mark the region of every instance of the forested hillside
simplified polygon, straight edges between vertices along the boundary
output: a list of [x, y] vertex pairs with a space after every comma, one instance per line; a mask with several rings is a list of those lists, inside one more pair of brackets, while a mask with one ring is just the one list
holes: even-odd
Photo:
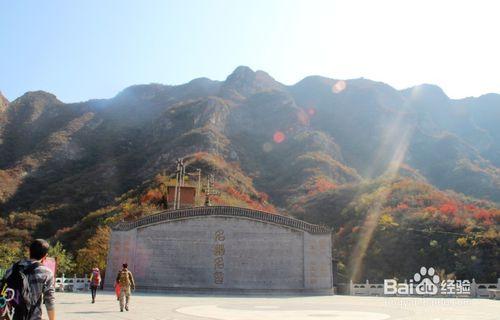
[[344, 277], [380, 279], [392, 275], [402, 277], [423, 264], [432, 264], [444, 274], [495, 282], [500, 275], [500, 229], [500, 95], [492, 94], [459, 100], [450, 99], [439, 87], [423, 85], [399, 91], [386, 84], [365, 79], [337, 80], [312, 75], [292, 86], [283, 85], [264, 72], [239, 66], [224, 82], [201, 78], [176, 86], [155, 84], [131, 86], [112, 98], [75, 103], [63, 103], [52, 94], [40, 91], [27, 93], [12, 102], [0, 97], [0, 267], [21, 255], [25, 244], [34, 237], [44, 237], [62, 244], [55, 254], [68, 258], [67, 271], [83, 272], [96, 263], [104, 268], [110, 224], [123, 219], [132, 219], [166, 209], [162, 184], [168, 184], [175, 169], [175, 159], [184, 157], [193, 185], [199, 168], [204, 182], [212, 174], [219, 194], [212, 196], [212, 203], [249, 207], [292, 216], [333, 227], [336, 254]]

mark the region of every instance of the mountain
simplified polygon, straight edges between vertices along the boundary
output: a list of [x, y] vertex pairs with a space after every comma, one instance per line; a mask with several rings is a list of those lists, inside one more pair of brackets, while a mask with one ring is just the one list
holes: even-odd
[[[451, 99], [438, 87], [426, 84], [399, 91], [386, 84], [365, 79], [342, 80], [311, 76], [291, 86], [281, 84], [265, 72], [240, 66], [222, 82], [201, 78], [176, 86], [157, 84], [137, 85], [126, 88], [113, 98], [66, 104], [44, 91], [29, 92], [11, 102], [0, 95], [0, 225], [5, 227], [0, 235], [10, 243], [20, 243], [34, 237], [45, 237], [60, 241], [74, 254], [84, 249], [102, 227], [120, 219], [132, 219], [163, 208], [161, 184], [168, 182], [177, 158], [184, 158], [193, 179], [201, 168], [203, 181], [212, 174], [219, 194], [212, 197], [213, 203], [252, 207], [262, 210], [295, 215], [307, 220], [328, 224], [337, 229], [349, 226], [364, 228], [360, 220], [370, 212], [364, 204], [384, 190], [392, 190], [404, 194], [389, 204], [384, 202], [377, 205], [392, 214], [395, 207], [407, 205], [419, 188], [424, 188], [432, 196], [415, 200], [414, 212], [423, 212], [430, 207], [437, 208], [425, 221], [478, 237], [482, 234], [498, 234], [500, 191], [500, 95], [493, 94], [458, 100]], [[453, 219], [441, 222], [439, 214], [446, 215], [448, 203], [452, 203], [468, 223], [457, 224]], [[355, 203], [365, 211], [353, 210], [353, 216], [339, 219]], [[349, 247], [346, 241], [342, 256], [347, 266]], [[495, 277], [492, 272], [480, 269], [485, 278]], [[405, 189], [394, 183], [400, 179], [407, 182]], [[335, 196], [337, 192], [351, 195], [344, 198]], [[390, 216], [400, 226], [400, 216]]]
[[433, 265], [444, 275], [458, 279], [494, 279], [498, 274], [500, 251], [500, 237], [498, 233], [500, 210], [490, 203], [463, 197], [458, 194], [440, 191], [425, 182], [406, 177], [391, 178], [380, 177], [354, 185], [347, 185], [307, 197], [293, 209], [294, 215], [317, 224], [334, 225], [333, 238], [335, 246], [335, 255], [340, 262], [339, 267], [340, 274], [347, 283], [350, 278], [359, 279], [368, 279], [381, 282], [389, 277], [404, 279], [419, 265]]
[[5, 126], [7, 121], [6, 114], [9, 103], [9, 101], [3, 96], [1, 92], [0, 93], [0, 143], [4, 144], [3, 143], [3, 129]]

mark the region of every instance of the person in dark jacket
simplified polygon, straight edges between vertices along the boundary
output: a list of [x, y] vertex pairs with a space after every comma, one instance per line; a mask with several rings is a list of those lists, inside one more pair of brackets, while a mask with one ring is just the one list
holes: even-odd
[[8, 279], [13, 273], [14, 267], [23, 270], [27, 276], [31, 291], [34, 298], [32, 302], [33, 308], [29, 311], [31, 315], [28, 320], [42, 320], [42, 311], [41, 304], [44, 303], [46, 308], [49, 320], [55, 320], [55, 297], [54, 276], [51, 270], [42, 265], [48, 255], [49, 245], [44, 239], [36, 239], [31, 244], [29, 248], [29, 259], [24, 259], [17, 262], [8, 270], [4, 276], [4, 279]]

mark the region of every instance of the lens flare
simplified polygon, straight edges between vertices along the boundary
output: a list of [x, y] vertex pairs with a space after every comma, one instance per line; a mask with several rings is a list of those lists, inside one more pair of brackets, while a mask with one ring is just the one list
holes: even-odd
[[[403, 114], [399, 114], [393, 121], [392, 125], [387, 127], [383, 136], [373, 163], [374, 170], [368, 176], [374, 176], [378, 166], [385, 165], [386, 167], [382, 175], [391, 182], [396, 179], [400, 168], [403, 163], [414, 128], [414, 126], [405, 121]], [[365, 220], [362, 225], [360, 235], [352, 254], [350, 264], [352, 266], [351, 273], [351, 279], [358, 281], [362, 273], [363, 265], [363, 261], [378, 224], [387, 197], [391, 191], [391, 188], [382, 188], [377, 194], [375, 199], [368, 210]], [[386, 157], [388, 153], [391, 159], [386, 164]]]
[[273, 141], [278, 144], [282, 143], [285, 139], [286, 137], [284, 133], [280, 131], [276, 131], [273, 136]]
[[346, 82], [343, 80], [338, 80], [332, 87], [332, 92], [336, 94], [337, 94], [345, 90], [346, 88]]

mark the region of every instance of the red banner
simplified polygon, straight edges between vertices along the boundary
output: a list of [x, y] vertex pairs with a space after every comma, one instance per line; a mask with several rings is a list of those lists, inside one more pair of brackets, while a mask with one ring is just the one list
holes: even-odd
[[57, 264], [55, 258], [49, 257], [48, 256], [42, 264], [50, 270], [51, 270], [54, 276], [54, 281], [55, 283], [56, 272]]

